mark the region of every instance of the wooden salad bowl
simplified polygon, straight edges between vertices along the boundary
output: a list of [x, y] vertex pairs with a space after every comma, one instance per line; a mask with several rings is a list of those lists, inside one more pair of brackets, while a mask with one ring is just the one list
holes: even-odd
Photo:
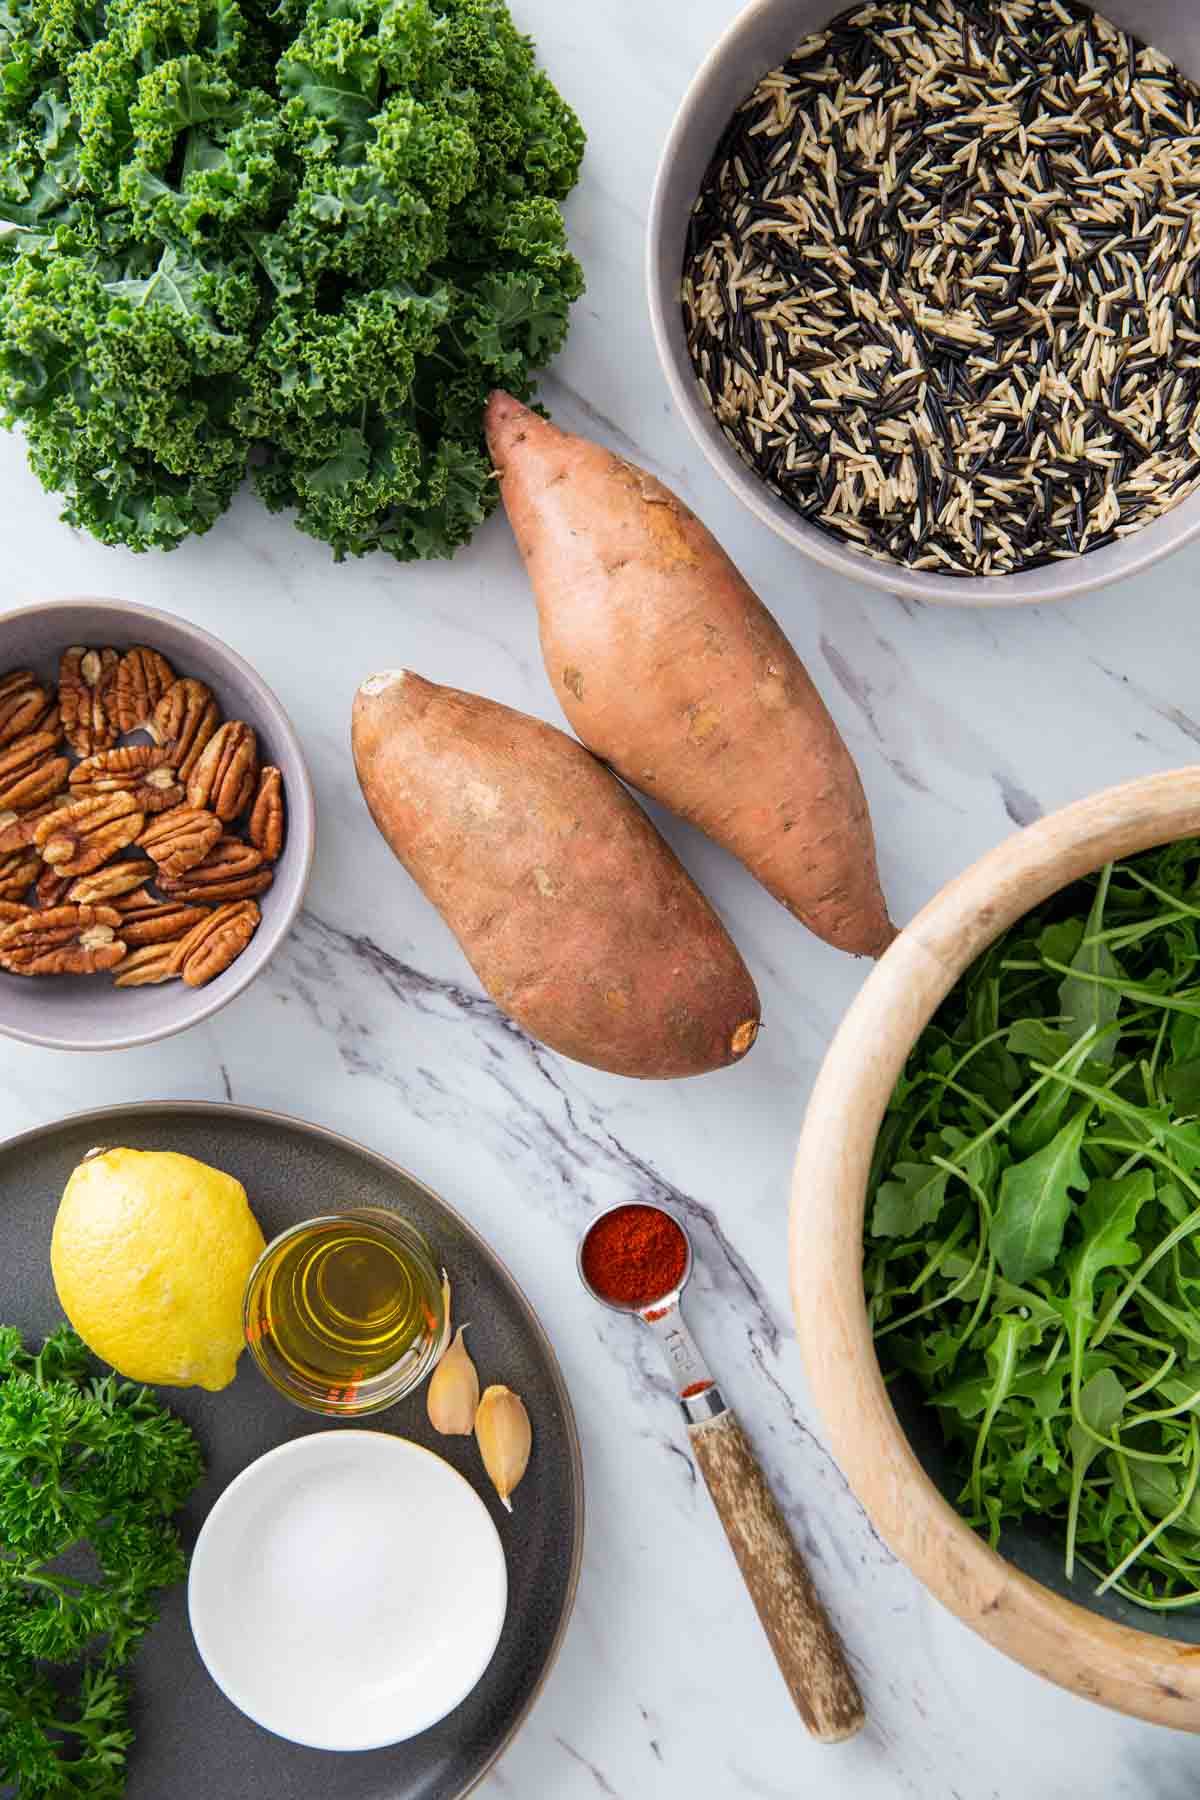
[[939, 1490], [938, 1434], [929, 1409], [885, 1388], [868, 1323], [862, 1277], [864, 1210], [872, 1151], [891, 1092], [916, 1039], [962, 972], [1003, 931], [1058, 890], [1110, 861], [1200, 832], [1200, 765], [1129, 782], [1072, 805], [1007, 839], [940, 892], [900, 935], [870, 976], [833, 1041], [811, 1097], [795, 1167], [791, 1212], [790, 1266], [794, 1309], [810, 1380], [835, 1454], [854, 1492], [887, 1543], [937, 1599], [995, 1647], [1063, 1687], [1127, 1714], [1200, 1733], [1200, 1606], [1177, 1613], [1149, 1614], [1112, 1594], [1096, 1600], [1086, 1571], [1071, 1584], [1063, 1574], [1061, 1548], [1022, 1528], [1006, 1531], [1001, 1555], [976, 1534]]

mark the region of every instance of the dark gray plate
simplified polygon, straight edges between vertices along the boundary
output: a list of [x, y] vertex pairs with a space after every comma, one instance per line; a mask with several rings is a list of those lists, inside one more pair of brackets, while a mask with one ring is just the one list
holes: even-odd
[[[127, 1800], [450, 1800], [469, 1793], [507, 1746], [535, 1700], [564, 1637], [577, 1586], [583, 1539], [582, 1465], [572, 1408], [554, 1352], [529, 1304], [502, 1264], [464, 1219], [396, 1165], [330, 1132], [276, 1115], [227, 1105], [166, 1103], [102, 1109], [24, 1134], [0, 1146], [0, 1321], [18, 1326], [30, 1339], [42, 1337], [61, 1320], [49, 1266], [50, 1235], [59, 1196], [74, 1165], [96, 1144], [183, 1151], [241, 1179], [266, 1237], [305, 1217], [372, 1203], [402, 1209], [426, 1235], [451, 1276], [455, 1317], [471, 1324], [471, 1349], [484, 1383], [500, 1381], [522, 1394], [534, 1425], [534, 1451], [510, 1519], [483, 1474], [473, 1439], [440, 1438], [427, 1424], [422, 1390], [361, 1424], [402, 1434], [433, 1448], [464, 1474], [488, 1505], [505, 1545], [509, 1582], [508, 1612], [500, 1643], [482, 1683], [443, 1723], [404, 1744], [380, 1751], [338, 1755], [293, 1746], [250, 1723], [210, 1681], [191, 1640], [183, 1584], [164, 1597], [161, 1621], [145, 1640], [134, 1665], [134, 1729]], [[235, 1383], [220, 1394], [162, 1388], [160, 1397], [189, 1421], [199, 1438], [209, 1469], [182, 1522], [188, 1549], [211, 1505], [230, 1480], [258, 1455], [284, 1440], [337, 1426], [293, 1407], [267, 1385], [244, 1354]]]

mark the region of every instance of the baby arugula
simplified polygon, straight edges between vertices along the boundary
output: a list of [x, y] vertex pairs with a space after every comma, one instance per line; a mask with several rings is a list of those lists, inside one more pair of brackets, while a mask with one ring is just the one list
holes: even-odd
[[[186, 1423], [160, 1408], [149, 1392], [115, 1378], [96, 1376], [87, 1350], [66, 1327], [49, 1336], [37, 1356], [25, 1352], [18, 1331], [0, 1326], [0, 1788], [22, 1800], [86, 1795], [92, 1800], [120, 1800], [129, 1743], [125, 1687], [118, 1674], [157, 1615], [157, 1591], [183, 1578], [187, 1564], [170, 1516], [183, 1504], [203, 1470], [197, 1446]], [[76, 1665], [79, 1680], [73, 1697], [51, 1664]]]
[[966, 1517], [995, 1544], [1003, 1521], [1044, 1514], [1061, 1526], [1068, 1575], [1078, 1560], [1101, 1575], [1101, 1586], [1151, 1609], [1178, 1608], [1200, 1602], [1200, 900], [1200, 843], [1188, 841], [1116, 864], [1067, 889], [1014, 926], [964, 975], [918, 1041], [893, 1096], [878, 1139], [870, 1183], [864, 1273], [868, 1306], [886, 1373], [914, 1377], [937, 1412], [962, 1483], [958, 1501]]

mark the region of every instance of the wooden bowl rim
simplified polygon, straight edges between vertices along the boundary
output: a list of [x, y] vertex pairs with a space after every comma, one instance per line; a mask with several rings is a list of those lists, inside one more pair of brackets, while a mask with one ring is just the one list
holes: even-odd
[[1200, 765], [1128, 782], [1080, 801], [1009, 837], [943, 889], [906, 928], [870, 975], [832, 1042], [811, 1096], [793, 1174], [789, 1255], [793, 1308], [809, 1377], [832, 1447], [852, 1489], [886, 1542], [938, 1600], [998, 1649], [1069, 1690], [1126, 1713], [1181, 1729], [1200, 1731], [1200, 1649], [1112, 1622], [1040, 1585], [987, 1546], [940, 1494], [913, 1453], [883, 1383], [866, 1315], [862, 1283], [862, 1231], [870, 1158], [888, 1098], [915, 1039], [962, 971], [1008, 926], [1061, 887], [1113, 859], [1200, 832]]

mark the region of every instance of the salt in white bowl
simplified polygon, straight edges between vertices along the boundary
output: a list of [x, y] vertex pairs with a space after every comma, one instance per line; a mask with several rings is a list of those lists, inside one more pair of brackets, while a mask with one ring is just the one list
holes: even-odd
[[190, 1620], [198, 1651], [214, 1681], [236, 1707], [265, 1729], [301, 1745], [340, 1752], [373, 1749], [403, 1741], [439, 1722], [472, 1691], [485, 1672], [500, 1637], [507, 1605], [507, 1572], [501, 1540], [484, 1504], [466, 1480], [436, 1454], [407, 1440], [370, 1430], [329, 1430], [285, 1443], [250, 1464], [219, 1497], [202, 1529], [192, 1557], [188, 1590]]

